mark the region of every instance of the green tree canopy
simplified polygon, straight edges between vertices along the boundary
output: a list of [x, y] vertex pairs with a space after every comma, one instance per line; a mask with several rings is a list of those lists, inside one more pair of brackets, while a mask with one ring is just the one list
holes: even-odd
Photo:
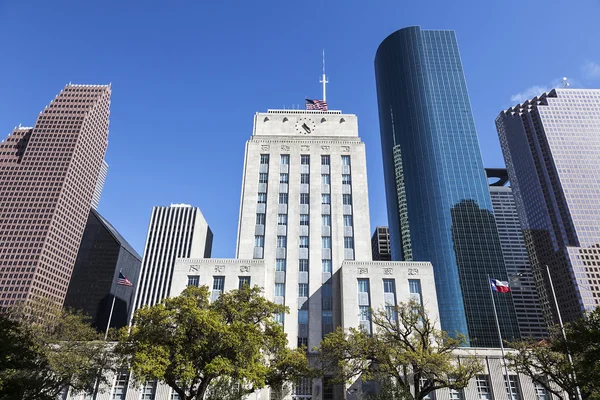
[[[521, 341], [510, 344], [514, 348], [518, 351], [507, 355], [511, 368], [526, 375], [543, 386], [560, 399], [577, 399], [577, 392], [579, 387], [582, 399], [587, 400], [600, 400], [600, 308], [597, 308], [577, 321], [566, 325], [566, 342], [560, 330], [556, 326], [550, 339], [543, 341]], [[573, 364], [569, 359], [570, 353]]]
[[166, 299], [163, 303], [137, 310], [130, 333], [125, 327], [122, 331], [118, 350], [126, 363], [130, 366], [135, 380], [141, 382], [155, 380], [166, 383], [184, 400], [204, 399], [212, 383], [220, 387], [229, 383], [236, 383], [246, 394], [268, 385], [276, 388], [286, 382], [311, 373], [304, 351], [288, 349], [286, 336], [282, 328], [273, 318], [274, 314], [285, 312], [286, 308], [266, 300], [258, 287], [248, 287], [224, 293], [213, 304], [209, 300], [209, 289], [204, 287], [187, 287], [179, 297]]
[[452, 352], [464, 343], [464, 337], [453, 338], [443, 331], [436, 329], [422, 306], [415, 301], [400, 304], [392, 310], [381, 310], [373, 312], [372, 319], [374, 330], [372, 336], [360, 329], [351, 329], [347, 332], [340, 328], [326, 336], [321, 344], [319, 360], [323, 369], [334, 373], [334, 381], [340, 383], [348, 383], [360, 377], [364, 380], [374, 380], [384, 383], [387, 399], [423, 399], [430, 393], [441, 388], [450, 388], [461, 389], [467, 386], [470, 379], [482, 371], [482, 366], [474, 356], [462, 357], [458, 363], [458, 356]]
[[[18, 399], [55, 400], [61, 391], [67, 388], [74, 392], [92, 392], [96, 384], [107, 382], [105, 377], [98, 377], [98, 371], [113, 368], [115, 360], [110, 347], [90, 324], [88, 318], [79, 313], [44, 306], [45, 318], [31, 318], [32, 313], [22, 307], [16, 307], [7, 314], [0, 314], [0, 399]], [[29, 305], [28, 310], [33, 307]]]

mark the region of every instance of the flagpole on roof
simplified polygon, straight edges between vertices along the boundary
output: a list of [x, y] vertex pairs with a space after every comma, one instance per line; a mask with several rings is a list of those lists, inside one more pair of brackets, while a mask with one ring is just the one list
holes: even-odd
[[495, 319], [497, 329], [499, 338], [502, 357], [505, 373], [505, 377], [508, 390], [507, 396], [509, 400], [512, 400], [512, 390], [511, 383], [509, 377], [509, 373], [506, 361], [505, 354], [501, 332], [495, 304], [495, 302], [492, 289], [491, 280], [489, 275], [487, 275], [487, 284], [489, 288], [490, 294], [492, 300]]
[[326, 78], [325, 69], [325, 61], [324, 50], [323, 48], [322, 55], [322, 77], [320, 81], [321, 84], [322, 82], [323, 88], [323, 97], [322, 99], [325, 103], [326, 99], [326, 85], [328, 82]]

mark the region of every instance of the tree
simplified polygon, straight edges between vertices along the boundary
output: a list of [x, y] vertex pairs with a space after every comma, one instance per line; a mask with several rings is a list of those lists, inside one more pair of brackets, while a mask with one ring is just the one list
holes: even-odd
[[135, 380], [141, 382], [155, 380], [166, 383], [184, 400], [204, 399], [212, 384], [217, 388], [232, 383], [238, 384], [245, 395], [267, 385], [277, 388], [286, 382], [311, 373], [304, 351], [287, 349], [287, 338], [282, 328], [274, 319], [273, 315], [287, 311], [285, 307], [266, 300], [258, 287], [248, 287], [224, 293], [213, 303], [209, 303], [209, 289], [204, 287], [187, 287], [180, 296], [168, 299], [152, 307], [146, 307], [136, 311], [131, 331], [122, 330], [118, 351], [125, 363], [130, 366]]
[[349, 383], [361, 376], [363, 380], [374, 380], [384, 383], [387, 399], [422, 399], [435, 390], [443, 388], [461, 389], [467, 386], [470, 379], [484, 369], [474, 356], [459, 357], [452, 352], [464, 343], [464, 337], [451, 338], [446, 332], [436, 329], [422, 306], [418, 302], [411, 301], [407, 303], [402, 303], [390, 310], [380, 310], [372, 313], [374, 332], [371, 336], [363, 330], [351, 328], [347, 334], [341, 327], [326, 336], [321, 344], [319, 359], [323, 370], [334, 371], [334, 381], [338, 383]]
[[[9, 314], [0, 315], [0, 337], [2, 353], [0, 364], [0, 399], [17, 399], [55, 400], [62, 390], [69, 388], [74, 392], [91, 392], [98, 379], [100, 383], [107, 383], [106, 378], [98, 376], [97, 371], [104, 369], [111, 369], [114, 365], [114, 357], [110, 347], [89, 323], [89, 319], [81, 314], [56, 308], [45, 307], [46, 319], [31, 318], [32, 314], [19, 307], [15, 307]], [[31, 311], [32, 305], [27, 306]]]
[[[507, 356], [511, 366], [517, 371], [526, 375], [543, 386], [560, 399], [577, 399], [577, 391], [579, 387], [583, 400], [600, 400], [600, 334], [600, 308], [596, 308], [581, 319], [566, 325], [566, 342], [560, 330], [555, 329], [550, 339], [543, 341], [521, 341], [510, 344], [518, 351]], [[573, 362], [569, 361], [569, 353]]]

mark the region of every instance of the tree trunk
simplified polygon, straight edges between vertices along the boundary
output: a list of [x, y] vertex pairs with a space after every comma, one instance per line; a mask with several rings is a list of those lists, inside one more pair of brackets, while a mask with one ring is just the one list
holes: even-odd
[[196, 396], [196, 400], [203, 400], [207, 389], [209, 384], [212, 379], [212, 378], [205, 377], [199, 386]]

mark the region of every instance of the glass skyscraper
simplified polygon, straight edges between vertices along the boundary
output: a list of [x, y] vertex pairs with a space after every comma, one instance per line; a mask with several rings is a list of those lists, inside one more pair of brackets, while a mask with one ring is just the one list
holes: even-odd
[[554, 302], [549, 287], [546, 264], [550, 270], [563, 320], [571, 321], [580, 317], [584, 310], [590, 310], [600, 305], [600, 182], [598, 175], [600, 168], [600, 89], [555, 89], [501, 112], [496, 120], [496, 124], [513, 191], [542, 305], [549, 322], [557, 323]]
[[[391, 34], [379, 46], [375, 59], [375, 65], [387, 206], [393, 260], [431, 261], [435, 272], [441, 327], [452, 334], [460, 333], [469, 337], [471, 346], [499, 346], [487, 276], [502, 280], [508, 280], [468, 95], [456, 38], [454, 31], [422, 30], [418, 27], [409, 27]], [[503, 338], [510, 340], [520, 336], [511, 295], [495, 295]]]

